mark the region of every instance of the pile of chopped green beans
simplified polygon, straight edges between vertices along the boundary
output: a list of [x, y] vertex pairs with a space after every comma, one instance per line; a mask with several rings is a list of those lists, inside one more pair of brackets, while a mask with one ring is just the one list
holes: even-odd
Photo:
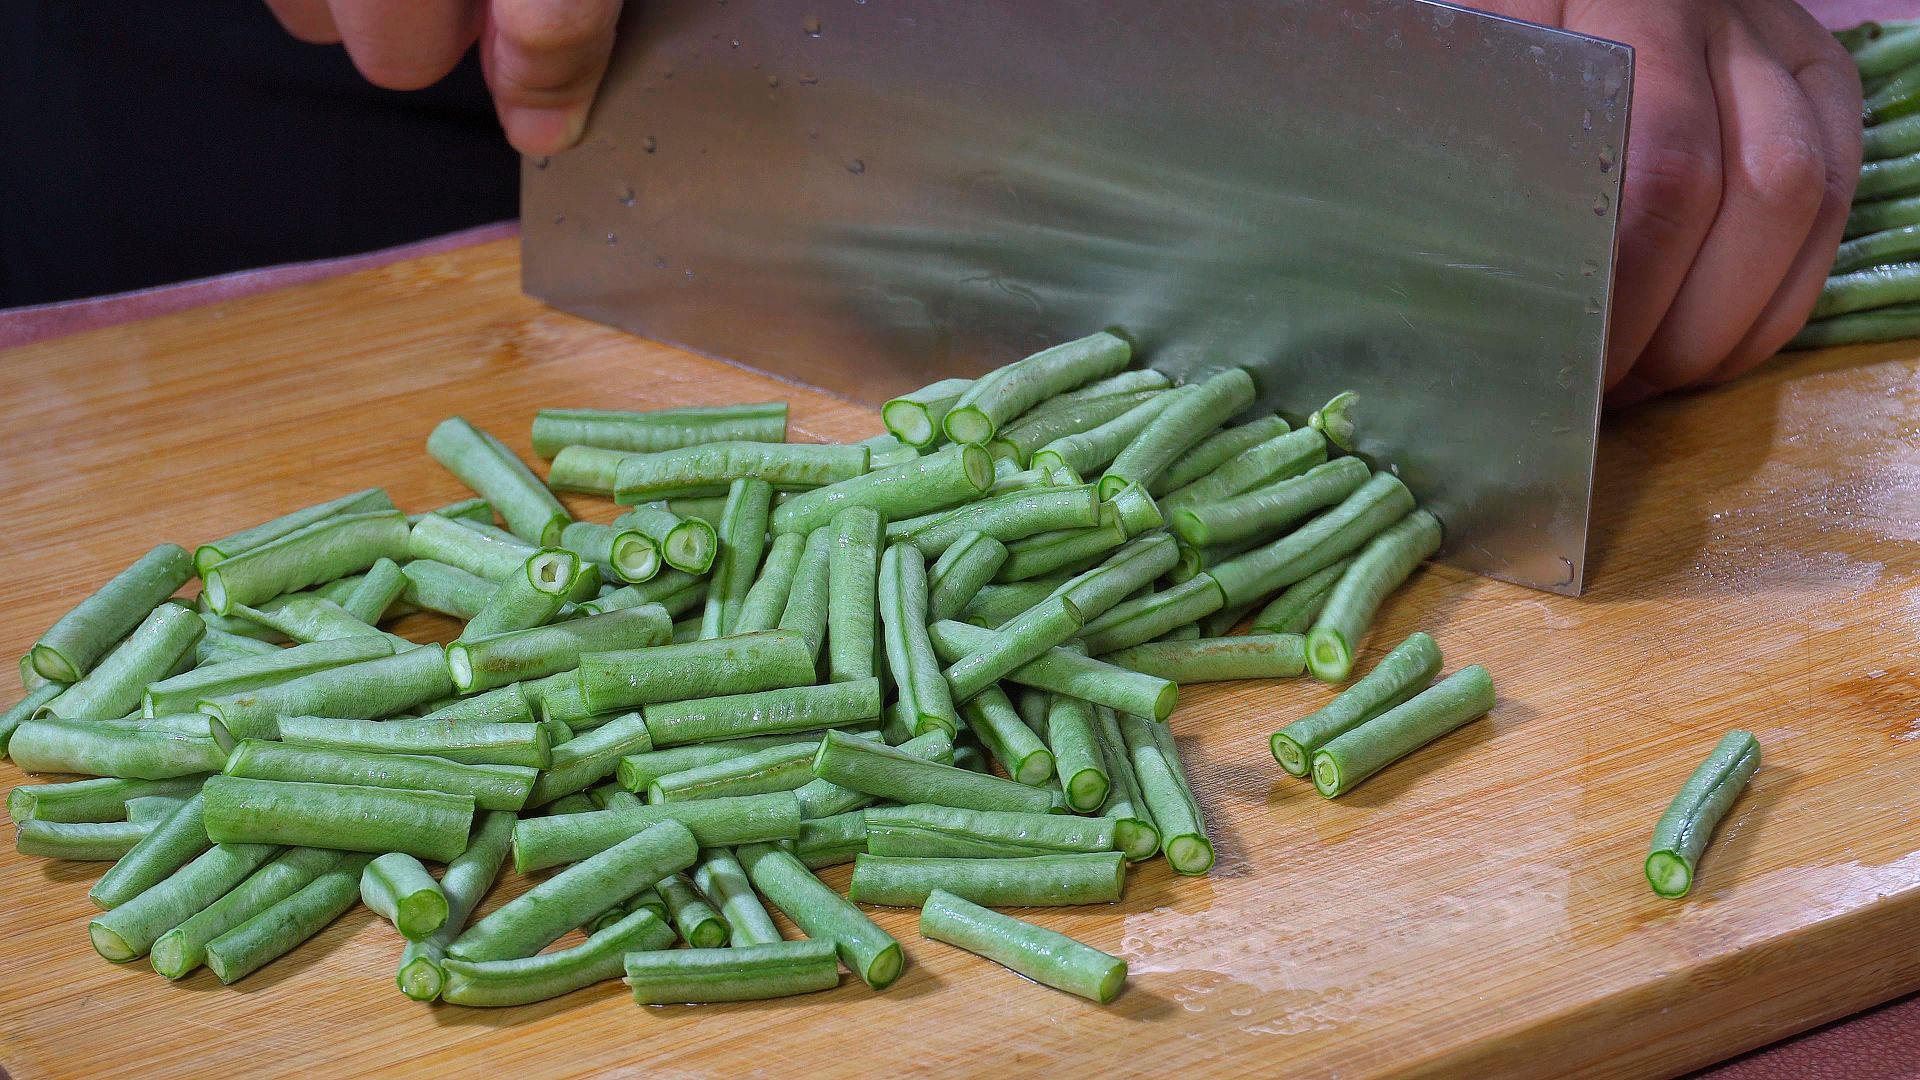
[[[1122, 989], [1124, 961], [987, 907], [1107, 903], [1122, 897], [1130, 865], [1162, 855], [1177, 874], [1208, 873], [1215, 850], [1169, 723], [1181, 683], [1302, 676], [1344, 684], [1376, 609], [1440, 545], [1440, 525], [1398, 479], [1353, 457], [1352, 395], [1337, 397], [1297, 431], [1278, 415], [1251, 415], [1253, 380], [1234, 368], [1177, 387], [1101, 332], [970, 380], [948, 379], [887, 404], [888, 434], [848, 445], [787, 444], [784, 403], [639, 411], [541, 410], [532, 440], [563, 480], [542, 480], [491, 433], [455, 417], [437, 427], [427, 449], [477, 497], [409, 516], [378, 489], [354, 493], [198, 546], [155, 548], [48, 629], [21, 662], [26, 698], [0, 716], [0, 748], [26, 770], [84, 777], [18, 786], [7, 800], [22, 853], [112, 863], [89, 895], [101, 910], [87, 930], [100, 955], [181, 979], [204, 965], [225, 983], [259, 970], [362, 901], [400, 934], [394, 982], [407, 997], [483, 1007], [534, 1002], [625, 975], [639, 1003], [707, 1002], [798, 994], [837, 986], [840, 965], [876, 991], [898, 979], [907, 955], [859, 903], [922, 907], [922, 933], [1101, 1003]], [[1491, 706], [1492, 685], [1477, 665], [1434, 685], [1439, 649], [1418, 633], [1328, 706], [1274, 736], [1274, 757], [1331, 797]], [[551, 488], [599, 492], [629, 507], [611, 527], [574, 522]], [[422, 610], [465, 624], [450, 645], [412, 642], [380, 624]], [[510, 856], [518, 872], [555, 871], [475, 920]], [[849, 896], [824, 885], [816, 870], [854, 863]], [[783, 942], [768, 907], [780, 910], [810, 940]], [[1691, 865], [1698, 836], [1669, 844]]]
[[1920, 337], [1920, 21], [1867, 22], [1836, 35], [1855, 57], [1864, 93], [1863, 163], [1843, 239], [1809, 322], [1787, 347], [1803, 349]]

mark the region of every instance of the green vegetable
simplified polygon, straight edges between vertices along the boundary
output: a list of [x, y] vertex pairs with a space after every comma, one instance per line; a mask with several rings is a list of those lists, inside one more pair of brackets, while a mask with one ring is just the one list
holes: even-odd
[[941, 380], [890, 400], [881, 407], [881, 418], [890, 433], [902, 443], [914, 447], [928, 447], [938, 442], [943, 434], [942, 425], [947, 412], [971, 389], [973, 379], [950, 378]]
[[650, 909], [642, 908], [595, 932], [581, 945], [528, 957], [478, 962], [450, 958], [444, 961], [445, 985], [440, 997], [451, 1003], [469, 1006], [512, 1006], [550, 999], [617, 976], [626, 958], [649, 955], [673, 944], [673, 931]]
[[986, 906], [1065, 906], [1114, 902], [1120, 898], [1125, 880], [1125, 858], [1118, 852], [1039, 855], [1008, 859], [891, 857], [868, 854], [856, 857], [848, 898], [856, 902], [885, 906], [921, 906], [934, 891], [944, 891]]
[[299, 890], [206, 944], [205, 964], [225, 984], [230, 984], [281, 956], [314, 935], [353, 906], [358, 897], [358, 882], [362, 869], [372, 856], [364, 853], [342, 854], [333, 867], [319, 874]]
[[768, 844], [758, 843], [742, 846], [736, 853], [756, 889], [814, 940], [832, 942], [841, 961], [873, 989], [885, 989], [898, 977], [905, 961], [898, 943], [847, 900], [820, 882], [793, 854]]
[[423, 941], [444, 925], [450, 912], [449, 903], [439, 884], [413, 856], [397, 851], [376, 857], [364, 868], [360, 881], [360, 896], [371, 910], [392, 922], [408, 941]]
[[783, 490], [802, 490], [821, 487], [866, 474], [871, 454], [867, 447], [826, 444], [796, 444], [731, 441], [704, 444], [661, 452], [630, 455], [619, 461], [614, 495], [616, 503], [629, 504], [725, 494], [735, 482], [749, 477]]
[[26, 655], [34, 672], [53, 683], [77, 683], [128, 634], [193, 576], [192, 559], [183, 548], [170, 543], [155, 547], [58, 620], [34, 644]]
[[1127, 969], [1125, 961], [1069, 937], [990, 910], [943, 889], [935, 889], [925, 899], [919, 924], [922, 936], [954, 945], [985, 957], [1035, 981], [1104, 1004], [1112, 1000], [1124, 985]]
[[296, 893], [320, 875], [336, 867], [342, 858], [340, 852], [309, 848], [290, 848], [254, 871], [230, 891], [157, 938], [150, 947], [150, 963], [156, 972], [170, 979], [183, 978], [206, 962], [206, 945]]
[[1312, 776], [1317, 790], [1327, 798], [1337, 797], [1396, 760], [1491, 710], [1495, 700], [1494, 687], [1486, 668], [1474, 664], [1420, 692], [1416, 696], [1328, 742], [1312, 754]]
[[794, 839], [800, 833], [800, 803], [792, 792], [778, 792], [759, 795], [708, 799], [616, 810], [599, 810], [520, 820], [514, 827], [515, 868], [522, 873], [587, 859], [663, 821], [677, 821], [691, 831], [698, 842], [705, 847], [727, 847], [755, 842]]
[[1415, 510], [1367, 543], [1340, 578], [1306, 638], [1306, 663], [1316, 678], [1332, 683], [1344, 682], [1351, 672], [1355, 648], [1384, 598], [1403, 583], [1414, 568], [1438, 550], [1442, 536], [1441, 523], [1426, 510]]
[[474, 810], [473, 797], [440, 792], [329, 784], [271, 781], [220, 775], [208, 778], [203, 790], [205, 833], [216, 845], [277, 844], [379, 853], [401, 851], [444, 863], [464, 850]]
[[1141, 796], [1161, 837], [1161, 848], [1174, 872], [1191, 875], [1205, 874], [1214, 864], [1214, 849], [1205, 829], [1203, 817], [1182, 767], [1172, 735], [1166, 725], [1124, 712], [1116, 718]]
[[[429, 1001], [439, 998], [446, 980], [444, 963], [448, 946], [463, 932], [477, 904], [494, 883], [512, 842], [515, 816], [510, 812], [496, 811], [476, 815], [474, 830], [465, 850], [448, 865], [439, 882], [448, 904], [448, 916], [441, 926], [424, 940], [409, 942], [401, 955], [396, 981], [403, 993], [412, 1000]], [[669, 939], [657, 947], [672, 943]]]
[[564, 526], [572, 520], [565, 509], [524, 463], [519, 460], [499, 439], [456, 416], [441, 422], [427, 438], [427, 453], [490, 504], [514, 534], [532, 545], [543, 547], [558, 544]]
[[532, 444], [535, 455], [551, 459], [567, 446], [591, 446], [626, 452], [650, 453], [713, 442], [738, 441], [779, 443], [785, 440], [789, 406], [784, 400], [740, 405], [692, 406], [645, 411], [581, 409], [541, 409], [532, 422]]
[[923, 555], [909, 544], [892, 544], [881, 557], [878, 585], [878, 602], [888, 669], [916, 735], [937, 728], [951, 735], [959, 726], [952, 695], [927, 636], [927, 587]]
[[1044, 350], [981, 377], [954, 403], [943, 420], [943, 430], [951, 441], [964, 444], [985, 444], [998, 429], [1044, 400], [1121, 370], [1132, 356], [1129, 342], [1110, 332], [1103, 331]]
[[1678, 899], [1690, 892], [1698, 861], [1715, 829], [1761, 762], [1760, 746], [1752, 733], [1737, 729], [1724, 735], [1712, 753], [1699, 765], [1658, 821], [1644, 869], [1653, 891], [1662, 898]]
[[1103, 660], [1140, 672], [1166, 678], [1181, 684], [1209, 681], [1295, 677], [1306, 670], [1305, 639], [1297, 634], [1251, 634], [1234, 636], [1148, 642], [1103, 655]]
[[864, 811], [865, 848], [874, 855], [911, 857], [1007, 859], [1046, 854], [1105, 852], [1116, 850], [1114, 820], [1049, 814], [978, 811], [927, 804], [871, 808]]

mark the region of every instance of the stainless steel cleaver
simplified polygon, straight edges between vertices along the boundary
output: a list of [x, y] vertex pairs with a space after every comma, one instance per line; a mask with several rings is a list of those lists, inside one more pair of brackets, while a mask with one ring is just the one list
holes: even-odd
[[977, 372], [1106, 325], [1125, 327], [1151, 364], [1176, 375], [1231, 363], [1252, 369], [1266, 406], [1298, 418], [1344, 388], [1358, 389], [1362, 453], [1398, 473], [1446, 522], [1450, 563], [1570, 595], [1581, 589], [1632, 62], [1628, 47], [1421, 0], [646, 0], [628, 5], [617, 54], [581, 147], [524, 167], [524, 289], [563, 310], [876, 403], [925, 381]]

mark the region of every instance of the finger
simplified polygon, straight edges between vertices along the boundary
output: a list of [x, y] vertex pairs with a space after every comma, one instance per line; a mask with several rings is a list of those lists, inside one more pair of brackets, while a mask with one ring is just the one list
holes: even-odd
[[475, 0], [409, 0], [405, 4], [386, 0], [331, 0], [332, 19], [356, 67], [372, 84], [393, 90], [415, 90], [434, 84], [452, 70], [478, 35], [480, 10]]
[[1844, 228], [1861, 161], [1859, 113], [1861, 98], [1858, 70], [1848, 54], [1797, 3], [1763, 5], [1752, 15], [1755, 28], [1793, 75], [1811, 104], [1820, 129], [1826, 167], [1822, 201], [1813, 225], [1788, 274], [1746, 336], [1709, 378], [1718, 382], [1747, 372], [1777, 352], [1804, 324], [1824, 284]]
[[482, 45], [486, 74], [499, 117], [510, 142], [525, 155], [552, 154], [577, 143], [611, 51], [621, 0], [493, 0]]
[[341, 39], [332, 19], [326, 0], [266, 0], [268, 6], [285, 30], [296, 39], [313, 44], [338, 44]]
[[1737, 16], [1725, 20], [1709, 43], [1708, 67], [1720, 116], [1723, 160], [1723, 193], [1718, 215], [1669, 311], [1635, 368], [1636, 390], [1661, 392], [1703, 381], [1731, 356], [1783, 283], [1807, 239], [1825, 197], [1826, 165], [1821, 132], [1813, 107], [1792, 76], [1773, 56], [1747, 21]]
[[1637, 46], [1631, 124], [1623, 177], [1605, 385], [1615, 387], [1625, 378], [1662, 321], [1708, 231], [1722, 195], [1719, 123], [1705, 66], [1707, 27], [1695, 4], [1623, 4], [1615, 0], [1586, 0], [1568, 5], [1567, 28]]

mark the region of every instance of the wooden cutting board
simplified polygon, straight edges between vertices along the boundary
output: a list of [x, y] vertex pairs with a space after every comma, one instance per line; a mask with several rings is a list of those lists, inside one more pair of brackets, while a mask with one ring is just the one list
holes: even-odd
[[[17, 1077], [137, 1072], [144, 1076], [629, 1073], [635, 1075], [952, 1074], [1071, 1066], [1077, 1074], [1167, 1075], [1178, 1069], [1305, 1076], [1659, 1073], [1703, 1064], [1920, 986], [1920, 644], [1920, 370], [1911, 343], [1785, 358], [1735, 385], [1612, 418], [1603, 439], [1588, 594], [1575, 601], [1431, 567], [1389, 603], [1362, 664], [1417, 627], [1435, 634], [1453, 668], [1477, 660], [1493, 670], [1502, 698], [1494, 713], [1330, 803], [1276, 769], [1265, 736], [1329, 697], [1311, 681], [1190, 687], [1172, 721], [1220, 854], [1210, 877], [1176, 879], [1159, 860], [1135, 872], [1119, 906], [1034, 912], [1035, 919], [1125, 956], [1133, 973], [1126, 993], [1105, 1008], [1037, 986], [915, 933], [912, 912], [876, 911], [910, 956], [906, 976], [881, 995], [852, 982], [808, 998], [730, 1006], [637, 1008], [614, 982], [536, 1006], [492, 1011], [410, 1003], [391, 984], [398, 938], [363, 908], [231, 989], [202, 972], [171, 986], [141, 963], [115, 968], [88, 949], [86, 889], [101, 867], [0, 855], [0, 1062]], [[0, 354], [0, 396], [10, 416], [0, 467], [12, 571], [0, 578], [0, 655], [16, 656], [60, 613], [158, 540], [192, 544], [338, 493], [379, 483], [407, 508], [438, 506], [463, 492], [422, 450], [433, 423], [460, 412], [524, 452], [537, 406], [653, 407], [790, 398], [795, 439], [854, 439], [881, 430], [871, 410], [553, 313], [518, 295], [515, 247], [503, 242]], [[1671, 794], [1727, 727], [1756, 730], [1766, 763], [1723, 827], [1686, 902], [1655, 899], [1640, 876], [1647, 835]], [[448, 624], [416, 616], [401, 631], [445, 636]], [[610, 505], [576, 499], [577, 510], [605, 521]]]

